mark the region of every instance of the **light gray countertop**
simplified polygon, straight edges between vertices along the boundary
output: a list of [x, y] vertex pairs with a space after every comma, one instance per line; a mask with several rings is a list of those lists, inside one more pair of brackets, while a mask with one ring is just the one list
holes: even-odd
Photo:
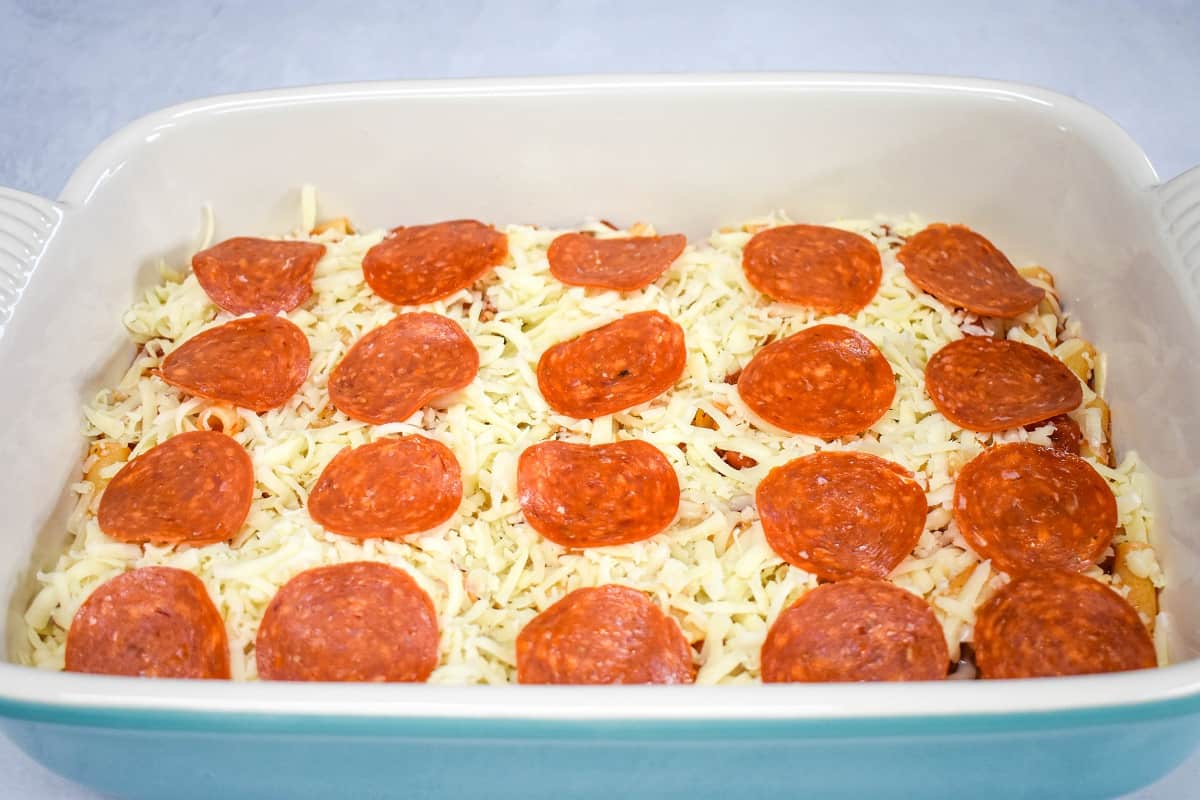
[[[324, 82], [389, 79], [608, 72], [830, 70], [933, 73], [988, 77], [1037, 84], [1080, 98], [1110, 115], [1143, 146], [1164, 180], [1200, 163], [1200, 0], [1038, 2], [1034, 0], [882, 3], [623, 2], [312, 2], [194, 0], [178, 3], [0, 0], [0, 184], [53, 197], [76, 164], [104, 137], [140, 115], [171, 104], [212, 94]], [[49, 774], [0, 737], [0, 798], [90, 799], [97, 796]], [[1200, 795], [1200, 754], [1136, 798], [1170, 800]]]

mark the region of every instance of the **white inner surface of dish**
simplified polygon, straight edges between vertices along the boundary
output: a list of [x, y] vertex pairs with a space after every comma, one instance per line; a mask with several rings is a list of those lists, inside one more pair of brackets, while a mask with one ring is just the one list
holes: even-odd
[[[699, 684], [756, 682], [759, 648], [777, 614], [818, 583], [813, 575], [785, 563], [768, 548], [753, 505], [754, 488], [772, 467], [821, 449], [855, 449], [892, 459], [915, 473], [928, 495], [930, 511], [918, 546], [889, 579], [928, 600], [943, 626], [953, 659], [971, 639], [975, 607], [1007, 579], [967, 548], [951, 517], [952, 482], [959, 468], [991, 442], [1025, 440], [1048, 445], [1052, 426], [987, 435], [958, 429], [937, 412], [924, 390], [923, 367], [934, 351], [967, 333], [983, 333], [984, 321], [946, 307], [910, 284], [893, 254], [901, 239], [923, 227], [917, 219], [831, 222], [867, 237], [882, 251], [883, 281], [874, 301], [856, 316], [826, 316], [768, 301], [746, 283], [740, 253], [755, 229], [789, 222], [778, 214], [714, 233], [705, 244], [694, 243], [653, 286], [627, 294], [564, 286], [549, 274], [545, 250], [560, 231], [508, 225], [510, 260], [472, 288], [424, 308], [458, 320], [481, 353], [481, 372], [472, 384], [401, 423], [374, 426], [351, 420], [327, 404], [326, 379], [351, 344], [399, 312], [365, 286], [360, 260], [385, 232], [289, 236], [323, 242], [328, 251], [316, 268], [313, 299], [287, 316], [308, 336], [313, 357], [308, 381], [284, 407], [261, 415], [186, 396], [150, 374], [177, 343], [231, 318], [212, 304], [189, 271], [163, 268], [162, 279], [122, 317], [139, 354], [116, 388], [102, 391], [85, 410], [85, 435], [124, 442], [138, 454], [177, 433], [219, 421], [253, 457], [258, 491], [245, 526], [234, 542], [199, 547], [156, 547], [116, 542], [101, 532], [95, 518], [99, 489], [86, 479], [70, 488], [79, 498], [69, 521], [69, 546], [52, 569], [38, 575], [42, 587], [25, 614], [33, 666], [62, 669], [67, 628], [77, 608], [98, 584], [132, 567], [162, 564], [190, 570], [202, 579], [227, 623], [234, 679], [255, 679], [254, 638], [262, 615], [278, 588], [297, 573], [314, 566], [361, 559], [384, 561], [407, 570], [430, 595], [440, 615], [440, 660], [431, 682], [499, 684], [515, 680], [514, 640], [527, 621], [572, 589], [615, 582], [645, 590], [678, 621], [696, 649]], [[543, 539], [525, 523], [516, 500], [516, 462], [522, 448], [554, 437], [595, 444], [636, 437], [653, 443], [670, 459], [680, 478], [682, 497], [678, 518], [667, 531], [641, 543], [571, 551]], [[897, 375], [897, 395], [887, 415], [863, 435], [834, 443], [755, 427], [728, 376], [741, 368], [764, 343], [820, 321], [848, 325], [873, 340]], [[463, 469], [464, 502], [449, 523], [401, 542], [349, 539], [321, 530], [304, 511], [308, 491], [338, 450], [389, 435], [418, 432], [439, 439], [454, 451]], [[674, 388], [650, 403], [590, 422], [552, 413], [538, 392], [534, 367], [545, 348], [633, 311], [658, 309], [684, 327], [689, 357], [686, 372]], [[1149, 542], [1148, 484], [1135, 454], [1127, 453], [1114, 470], [1089, 458], [1117, 495], [1121, 541]], [[1076, 322], [1033, 310], [1014, 323], [1006, 335], [1062, 355], [1079, 333]], [[1105, 433], [1086, 387], [1084, 405], [1073, 414], [1093, 450], [1100, 450]], [[1161, 586], [1164, 578], [1149, 547], [1130, 560], [1130, 568]], [[759, 462], [739, 471], [724, 463], [716, 449], [735, 450]], [[718, 431], [692, 426], [697, 409], [716, 420]], [[594, 222], [581, 228], [602, 236], [627, 235]], [[1094, 567], [1088, 573], [1122, 591], [1119, 580]], [[313, 206], [306, 202], [300, 231], [312, 230]], [[1167, 658], [1162, 635], [1155, 637], [1161, 664]]]

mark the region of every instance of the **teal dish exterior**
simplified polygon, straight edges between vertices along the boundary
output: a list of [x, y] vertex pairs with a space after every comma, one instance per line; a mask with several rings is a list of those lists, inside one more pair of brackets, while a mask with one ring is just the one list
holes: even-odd
[[223, 800], [390, 797], [599, 798], [857, 797], [1092, 798], [1116, 797], [1151, 782], [1184, 761], [1200, 740], [1200, 699], [1077, 712], [952, 717], [872, 718], [853, 720], [718, 720], [640, 721], [369, 718], [80, 710], [8, 703], [0, 704], [4, 731], [32, 758], [65, 777], [121, 798]]

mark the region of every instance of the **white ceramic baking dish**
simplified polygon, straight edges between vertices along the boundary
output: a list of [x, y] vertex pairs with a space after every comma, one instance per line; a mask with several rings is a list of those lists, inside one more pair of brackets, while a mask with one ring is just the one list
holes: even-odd
[[0, 435], [5, 455], [0, 476], [6, 661], [16, 661], [24, 644], [20, 616], [33, 591], [33, 576], [64, 544], [64, 488], [78, 474], [80, 406], [131, 357], [118, 319], [160, 257], [182, 264], [192, 252], [202, 203], [217, 208], [218, 237], [281, 231], [295, 224], [296, 186], [315, 183], [327, 209], [369, 227], [464, 216], [500, 222], [574, 223], [589, 215], [644, 220], [701, 237], [716, 225], [780, 207], [806, 220], [914, 211], [930, 219], [961, 220], [985, 232], [1018, 262], [1039, 261], [1055, 272], [1067, 302], [1109, 357], [1109, 392], [1119, 449], [1137, 448], [1158, 482], [1159, 541], [1170, 584], [1163, 596], [1175, 666], [1155, 671], [1071, 679], [900, 685], [572, 688], [264, 684], [158, 681], [51, 673], [0, 663], [0, 716], [7, 734], [49, 768], [104, 791], [131, 797], [352, 797], [464, 793], [519, 797], [940, 795], [987, 797], [1112, 795], [1145, 784], [1185, 758], [1200, 738], [1200, 482], [1200, 326], [1196, 279], [1200, 263], [1200, 171], [1161, 184], [1141, 150], [1107, 118], [1072, 99], [1025, 86], [946, 78], [822, 75], [627, 77], [363, 84], [267, 92], [198, 101], [150, 115], [111, 137], [79, 167], [56, 202], [0, 189]]

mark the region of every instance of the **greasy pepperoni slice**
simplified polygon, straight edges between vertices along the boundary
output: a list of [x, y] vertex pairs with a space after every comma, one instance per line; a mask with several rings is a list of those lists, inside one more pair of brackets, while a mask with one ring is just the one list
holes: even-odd
[[551, 274], [563, 283], [587, 287], [628, 291], [644, 288], [654, 282], [683, 252], [686, 246], [686, 237], [682, 235], [607, 238], [603, 239], [580, 233], [569, 233], [557, 237], [550, 245], [547, 254]]
[[895, 377], [887, 360], [865, 336], [843, 326], [824, 324], [811, 327], [769, 345], [757, 353], [743, 370], [737, 381], [738, 392], [749, 408], [768, 423], [789, 432], [814, 436], [828, 440], [865, 431], [887, 412], [895, 393]]
[[799, 458], [772, 470], [756, 489], [756, 504], [769, 545], [783, 559], [826, 580], [839, 580], [855, 576], [884, 578], [914, 549], [923, 531], [928, 507], [925, 493], [902, 466], [866, 453], [826, 451]]
[[1073, 454], [1029, 443], [1014, 443], [991, 447], [965, 465], [956, 480], [953, 513], [961, 532], [974, 549], [1009, 574], [1021, 574], [1041, 569], [1084, 570], [1097, 562], [1108, 547], [1117, 527], [1116, 499], [1108, 485], [1088, 462]]
[[540, 358], [537, 368], [538, 386], [545, 400], [556, 412], [582, 419], [593, 418], [620, 411], [653, 399], [670, 388], [683, 373], [687, 357], [682, 327], [658, 311], [646, 311], [627, 315], [613, 322], [551, 347]]
[[1055, 427], [1049, 437], [1054, 448], [1076, 455], [1080, 455], [1083, 439], [1083, 435], [1079, 424], [1066, 414], [1060, 414], [1046, 420], [1024, 426], [1027, 430], [1032, 431], [1047, 424], [1051, 424]]
[[909, 279], [921, 289], [948, 304], [966, 309], [979, 315], [1009, 318], [1017, 316], [1035, 307], [1045, 292], [1022, 278], [1006, 256], [984, 237], [963, 225], [932, 224], [908, 239], [896, 255]]
[[329, 375], [328, 390], [332, 404], [352, 418], [374, 424], [403, 421], [438, 397], [466, 387], [473, 380], [479, 369], [479, 354], [473, 343], [459, 325], [447, 317], [427, 312], [406, 313], [369, 332], [354, 344]]
[[679, 506], [680, 489], [677, 477], [669, 461], [655, 446], [642, 441], [633, 440], [594, 446], [556, 441], [543, 442], [528, 448], [521, 454], [518, 464], [517, 480], [520, 505], [529, 524], [546, 538], [565, 547], [581, 548], [623, 544], [643, 540], [663, 531], [673, 520]]
[[882, 275], [881, 258], [878, 249], [866, 238], [840, 229], [811, 225], [789, 225], [762, 230], [753, 236], [743, 250], [743, 271], [753, 287], [777, 301], [799, 305], [826, 313], [855, 313], [870, 303], [879, 288]]
[[1045, 571], [1022, 576], [1006, 585], [978, 610], [974, 638], [975, 660], [983, 678], [995, 679], [1061, 676], [1122, 671], [1156, 667], [1157, 661], [1152, 639], [1134, 608], [1114, 591], [1090, 577], [1066, 571]]
[[1082, 402], [1082, 388], [1079, 380], [1064, 363], [1035, 347], [1019, 342], [980, 336], [970, 336], [949, 343], [930, 358], [925, 371], [926, 389], [935, 406], [949, 420], [962, 428], [984, 432], [998, 431], [1042, 421], [1074, 409]]
[[363, 446], [342, 449], [323, 471], [309, 495], [308, 510], [313, 520], [329, 531], [358, 539], [377, 538], [396, 539], [433, 528], [448, 520], [458, 508], [462, 499], [461, 469], [453, 453], [443, 444], [419, 435], [388, 437]]
[[128, 463], [113, 477], [101, 497], [98, 512], [99, 526], [104, 533], [119, 541], [139, 543], [203, 545], [229, 540], [237, 534], [248, 514], [255, 484], [252, 461], [242, 446], [225, 434], [213, 431], [195, 431], [178, 434], [150, 449]]
[[243, 237], [227, 240], [194, 255], [192, 260], [193, 270], [201, 286], [212, 301], [223, 309], [233, 314], [273, 314], [294, 310], [312, 294], [312, 280], [316, 264], [325, 252], [325, 246], [317, 243], [282, 241]]
[[306, 570], [291, 579], [278, 591], [266, 610], [256, 637], [256, 660], [259, 676], [265, 680], [363, 682], [424, 682], [437, 665], [439, 634], [435, 609], [429, 596], [402, 570], [376, 562], [351, 562]]
[[459, 220], [426, 225], [396, 228], [367, 252], [363, 260], [363, 271], [366, 282], [376, 294], [388, 302], [398, 305], [415, 305], [433, 302], [470, 286], [494, 267], [504, 262], [508, 253], [507, 237], [490, 226], [474, 220]]
[[584, 588], [573, 591], [536, 617], [523, 628], [517, 637], [516, 650], [518, 681], [525, 684], [665, 684], [691, 683], [694, 675], [690, 648], [677, 623], [664, 613], [641, 592], [625, 586], [610, 584], [594, 588]]
[[78, 609], [69, 629], [66, 644], [65, 669], [72, 672], [170, 678], [229, 679], [230, 675], [230, 655], [224, 623], [201, 581], [191, 573], [175, 568], [154, 566], [136, 569], [113, 578], [96, 589]]
[[829, 682], [942, 680], [946, 677], [949, 665], [948, 647], [940, 624], [927, 602], [903, 589], [884, 581], [856, 578], [840, 582], [824, 584], [808, 592], [779, 616], [769, 631], [761, 650], [762, 682]]
[[294, 324], [284, 318], [272, 316], [257, 316], [232, 321], [193, 336], [170, 353], [163, 362], [160, 375], [166, 382], [194, 395], [208, 399], [227, 402], [259, 412], [279, 407], [294, 395], [307, 377], [310, 360], [310, 347], [302, 331]]

